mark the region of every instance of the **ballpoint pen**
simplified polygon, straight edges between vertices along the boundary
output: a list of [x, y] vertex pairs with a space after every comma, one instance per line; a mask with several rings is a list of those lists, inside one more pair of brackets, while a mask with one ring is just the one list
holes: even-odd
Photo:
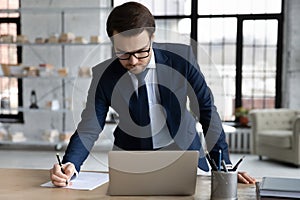
[[[65, 174], [61, 161], [58, 153], [56, 155], [60, 168], [61, 168], [61, 172], [64, 174]], [[66, 185], [68, 185], [68, 180], [66, 180]]]
[[243, 157], [239, 159], [239, 160], [236, 164], [232, 169], [234, 171], [236, 171], [239, 165], [243, 160], [245, 156], [243, 156]]
[[211, 158], [208, 152], [206, 151], [205, 150], [206, 157], [209, 162], [209, 163], [211, 166], [212, 170], [217, 171], [218, 169], [218, 168], [214, 160], [212, 159]]
[[218, 153], [219, 153], [218, 167], [218, 170], [221, 170], [221, 166], [222, 156], [222, 151], [220, 148]]
[[228, 170], [226, 166], [226, 164], [224, 160], [222, 160], [221, 163], [223, 168], [225, 172], [228, 172]]

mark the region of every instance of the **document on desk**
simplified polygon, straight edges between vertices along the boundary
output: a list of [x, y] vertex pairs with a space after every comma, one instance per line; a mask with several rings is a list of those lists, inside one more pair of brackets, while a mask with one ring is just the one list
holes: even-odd
[[[70, 185], [64, 188], [79, 190], [92, 190], [104, 184], [109, 181], [109, 177], [108, 173], [87, 172], [86, 172], [80, 172], [77, 178], [73, 180], [71, 180], [71, 185]], [[53, 185], [51, 181], [48, 182], [41, 185], [43, 187], [57, 187]]]

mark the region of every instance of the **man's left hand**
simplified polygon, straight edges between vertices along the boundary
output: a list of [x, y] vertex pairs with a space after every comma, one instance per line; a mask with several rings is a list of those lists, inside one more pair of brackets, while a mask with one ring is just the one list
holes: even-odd
[[239, 183], [250, 184], [254, 184], [256, 181], [256, 179], [248, 175], [247, 172], [238, 172], [238, 181]]

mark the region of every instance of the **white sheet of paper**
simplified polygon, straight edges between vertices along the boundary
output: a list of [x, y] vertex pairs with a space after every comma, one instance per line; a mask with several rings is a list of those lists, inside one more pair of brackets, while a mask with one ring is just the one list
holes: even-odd
[[[108, 173], [87, 172], [86, 172], [80, 172], [78, 176], [78, 177], [71, 181], [72, 183], [72, 184], [64, 188], [66, 188], [78, 190], [92, 190], [104, 184], [109, 181], [109, 177]], [[57, 187], [53, 185], [51, 181], [48, 182], [41, 185], [43, 187]]]
[[211, 171], [206, 172], [202, 170], [199, 168], [197, 168], [197, 176], [211, 176]]

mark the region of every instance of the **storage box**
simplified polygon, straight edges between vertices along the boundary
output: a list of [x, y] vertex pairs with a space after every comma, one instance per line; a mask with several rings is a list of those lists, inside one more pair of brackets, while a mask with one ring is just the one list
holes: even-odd
[[45, 39], [40, 37], [39, 37], [35, 39], [35, 43], [40, 44], [44, 44], [45, 43]]
[[62, 43], [72, 43], [74, 41], [75, 37], [75, 36], [74, 34], [69, 32], [70, 33], [62, 33], [59, 38], [59, 42]]
[[14, 35], [4, 34], [5, 35], [0, 35], [0, 42], [7, 43], [13, 43], [14, 41]]
[[56, 141], [59, 135], [59, 131], [56, 129], [48, 129], [50, 130], [45, 130], [43, 134], [43, 138], [45, 141], [52, 142], [52, 143]]
[[90, 43], [100, 43], [101, 41], [101, 37], [99, 36], [91, 36], [90, 39]]
[[68, 71], [67, 68], [59, 68], [61, 69], [57, 69], [57, 72], [60, 77], [66, 77], [68, 75]]
[[29, 43], [28, 38], [27, 40], [27, 36], [23, 35], [17, 35], [16, 42], [19, 43]]
[[23, 133], [24, 132], [18, 131], [14, 133], [9, 133], [9, 140], [13, 142], [21, 142], [26, 141], [26, 138]]
[[7, 64], [1, 64], [2, 71], [4, 76], [23, 76], [23, 67], [19, 65]]
[[75, 39], [75, 43], [82, 44], [87, 44], [88, 42], [85, 38], [81, 36], [77, 36]]
[[73, 132], [62, 132], [64, 133], [60, 133], [59, 138], [60, 141], [65, 142], [69, 142], [70, 139], [73, 134]]
[[1, 64], [2, 71], [4, 76], [10, 76], [10, 69], [8, 64]]

